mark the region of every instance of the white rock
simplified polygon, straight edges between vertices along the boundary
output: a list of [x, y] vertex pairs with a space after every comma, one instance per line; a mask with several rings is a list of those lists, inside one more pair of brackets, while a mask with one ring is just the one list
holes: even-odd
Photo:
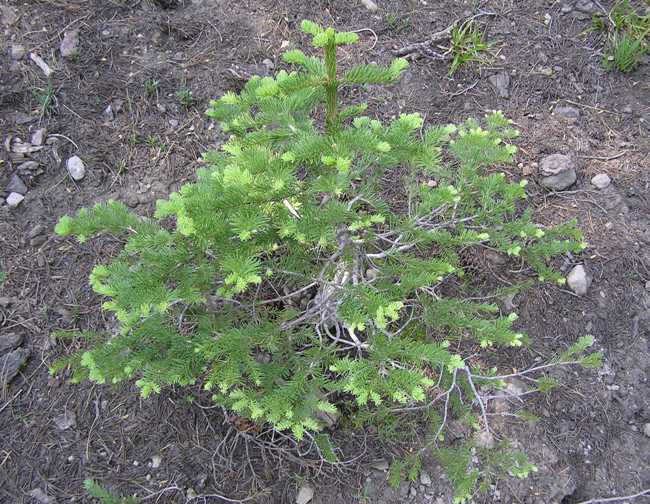
[[59, 430], [66, 430], [76, 426], [76, 416], [74, 412], [65, 412], [65, 413], [54, 418], [54, 422]]
[[154, 455], [151, 459], [151, 468], [155, 469], [160, 467], [160, 466], [162, 462], [162, 457], [158, 455]]
[[35, 130], [31, 137], [31, 144], [33, 145], [40, 146], [44, 143], [47, 131], [46, 128], [40, 128], [36, 130]]
[[314, 489], [310, 485], [304, 484], [300, 489], [296, 498], [296, 504], [306, 504], [311, 501], [314, 495]]
[[644, 426], [643, 430], [644, 434], [648, 437], [650, 437], [650, 423], [646, 423]]
[[85, 174], [85, 166], [82, 160], [77, 156], [73, 156], [67, 160], [66, 165], [67, 170], [73, 180], [78, 181], [84, 178]]
[[610, 177], [606, 174], [605, 173], [601, 173], [594, 176], [591, 180], [591, 184], [595, 186], [596, 188], [600, 189], [604, 189], [610, 185], [611, 181]]
[[7, 205], [10, 207], [16, 207], [24, 200], [24, 196], [18, 193], [14, 192], [12, 192], [7, 196], [6, 201]]
[[427, 472], [423, 471], [420, 474], [420, 482], [422, 485], [429, 486], [433, 483], [430, 476]]
[[75, 56], [79, 54], [79, 30], [71, 30], [64, 33], [64, 37], [60, 45], [60, 49], [61, 55], [65, 58], [70, 58]]
[[593, 280], [583, 265], [576, 265], [570, 272], [567, 277], [567, 284], [577, 295], [582, 296], [586, 294]]

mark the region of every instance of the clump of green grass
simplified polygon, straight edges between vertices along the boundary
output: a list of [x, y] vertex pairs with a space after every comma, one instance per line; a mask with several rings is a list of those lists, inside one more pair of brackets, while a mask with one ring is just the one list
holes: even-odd
[[411, 24], [410, 18], [408, 16], [404, 16], [394, 12], [390, 12], [385, 15], [384, 19], [389, 30], [395, 32], [400, 32], [410, 28]]
[[179, 102], [183, 107], [187, 108], [191, 107], [194, 103], [195, 99], [190, 89], [184, 85], [179, 88], [176, 94], [176, 96]]
[[133, 497], [124, 497], [116, 495], [112, 493], [91, 479], [86, 479], [84, 482], [84, 486], [89, 496], [97, 500], [102, 504], [137, 504], [137, 500]]
[[44, 88], [33, 88], [33, 94], [38, 104], [39, 112], [41, 116], [51, 116], [55, 114], [57, 107], [56, 93], [52, 85], [50, 83]]
[[616, 69], [626, 74], [637, 68], [643, 57], [650, 49], [648, 38], [650, 31], [650, 14], [642, 16], [633, 8], [628, 0], [621, 0], [615, 4], [607, 16], [593, 16], [590, 31], [597, 32], [609, 32], [603, 62], [603, 67], [609, 71]]
[[461, 25], [454, 27], [451, 33], [451, 43], [449, 53], [451, 54], [452, 60], [448, 74], [451, 76], [456, 73], [459, 69], [467, 64], [472, 62], [481, 64], [485, 62], [490, 45], [485, 39], [485, 34], [477, 24], [472, 20]]
[[157, 96], [160, 86], [160, 82], [157, 80], [152, 78], [145, 81], [144, 86], [145, 94], [150, 97]]
[[645, 40], [640, 38], [636, 39], [626, 32], [620, 33], [616, 32], [610, 36], [603, 63], [604, 68], [610, 71], [616, 69], [624, 73], [628, 73], [635, 70], [648, 50], [648, 45]]

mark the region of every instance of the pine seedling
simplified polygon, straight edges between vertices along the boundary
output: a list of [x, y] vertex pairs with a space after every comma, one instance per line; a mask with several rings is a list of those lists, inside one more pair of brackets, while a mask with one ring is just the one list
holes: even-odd
[[[375, 64], [341, 67], [336, 53], [339, 46], [357, 43], [358, 35], [304, 21], [301, 26], [322, 58], [294, 49], [283, 55], [290, 68], [272, 76], [251, 78], [240, 93], [229, 92], [210, 103], [207, 113], [230, 139], [218, 149], [206, 152], [196, 180], [158, 203], [153, 218], [139, 217], [117, 201], [108, 201], [59, 220], [56, 233], [83, 241], [105, 232], [125, 240], [124, 251], [108, 263], [95, 266], [89, 283], [120, 324], [116, 333], [97, 334], [87, 350], [57, 367], [74, 366], [76, 378], [107, 384], [134, 380], [144, 398], [169, 386], [200, 386], [212, 393], [213, 401], [253, 422], [291, 433], [298, 439], [322, 430], [343, 405], [348, 410], [423, 403], [439, 382], [455, 384], [457, 376], [470, 373], [449, 340], [468, 340], [477, 347], [520, 347], [526, 339], [515, 327], [516, 316], [501, 317], [496, 306], [470, 302], [446, 286], [467, 275], [459, 258], [462, 249], [487, 247], [523, 262], [542, 280], [560, 283], [565, 279], [551, 267], [553, 258], [585, 247], [573, 222], [550, 228], [534, 223], [531, 211], [523, 211], [526, 181], [509, 181], [502, 172], [485, 173], [485, 168], [510, 162], [517, 148], [510, 143], [519, 133], [500, 111], [457, 125], [425, 125], [420, 114], [401, 114], [386, 123], [365, 114], [365, 103], [341, 104], [341, 90], [394, 84], [409, 64], [400, 58], [385, 66]], [[398, 214], [381, 194], [385, 176], [398, 169], [404, 175], [405, 185], [395, 188], [410, 203], [408, 211]], [[334, 454], [323, 437], [316, 443], [331, 460]]]

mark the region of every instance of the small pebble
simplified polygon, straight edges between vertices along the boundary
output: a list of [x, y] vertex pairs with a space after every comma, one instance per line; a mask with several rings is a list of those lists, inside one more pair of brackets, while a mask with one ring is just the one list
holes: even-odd
[[648, 437], [650, 437], [650, 423], [645, 423], [643, 430], [644, 434]]
[[157, 455], [153, 455], [151, 459], [151, 468], [156, 469], [160, 467], [162, 460], [161, 456]]
[[570, 272], [567, 277], [567, 284], [577, 295], [582, 296], [586, 295], [592, 281], [591, 277], [583, 265], [576, 265]]
[[79, 30], [71, 30], [65, 32], [63, 39], [60, 45], [60, 49], [61, 55], [65, 58], [71, 58], [79, 54]]
[[18, 193], [14, 192], [12, 192], [7, 196], [6, 200], [6, 204], [10, 207], [16, 207], [24, 200], [24, 196]]
[[597, 188], [602, 190], [606, 188], [610, 185], [611, 181], [610, 177], [606, 173], [602, 173], [594, 176], [591, 180], [591, 184]]
[[85, 175], [85, 166], [82, 160], [77, 156], [73, 156], [67, 160], [66, 165], [67, 170], [73, 180], [78, 181], [82, 180]]
[[12, 59], [17, 60], [19, 60], [23, 58], [26, 53], [25, 47], [19, 44], [14, 44], [11, 48], [11, 55]]

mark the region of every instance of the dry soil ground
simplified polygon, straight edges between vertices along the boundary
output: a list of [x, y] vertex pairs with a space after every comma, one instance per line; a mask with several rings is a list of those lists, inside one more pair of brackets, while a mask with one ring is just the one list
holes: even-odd
[[[600, 371], [570, 370], [555, 373], [563, 385], [548, 396], [532, 395], [527, 407], [541, 418], [535, 425], [506, 421], [499, 429], [529, 453], [540, 470], [527, 480], [501, 479], [473, 502], [574, 503], [594, 497], [634, 494], [650, 486], [650, 438], [644, 428], [650, 420], [650, 86], [648, 62], [627, 76], [601, 69], [603, 35], [585, 32], [599, 2], [539, 0], [409, 1], [377, 0], [380, 9], [373, 13], [355, 0], [158, 0], [1, 0], [0, 128], [5, 146], [0, 167], [0, 196], [25, 156], [35, 161], [19, 174], [27, 187], [25, 199], [16, 208], [0, 205], [0, 269], [7, 275], [0, 292], [0, 334], [13, 334], [30, 353], [19, 374], [0, 391], [0, 503], [87, 502], [81, 481], [92, 477], [112, 489], [154, 502], [226, 502], [213, 494], [260, 502], [291, 502], [305, 480], [315, 488], [314, 503], [451, 503], [449, 485], [433, 459], [424, 462], [432, 483], [389, 489], [381, 466], [399, 452], [398, 443], [380, 438], [372, 430], [340, 434], [340, 441], [355, 462], [335, 470], [301, 464], [238, 432], [208, 400], [187, 401], [182, 390], [141, 402], [130, 387], [115, 390], [90, 384], [73, 385], [48, 375], [48, 364], [71, 348], [49, 338], [55, 328], [100, 328], [110, 326], [86, 280], [91, 267], [117, 250], [119, 243], [108, 238], [82, 246], [52, 235], [58, 217], [107, 198], [119, 199], [146, 215], [155, 201], [194, 176], [199, 153], [220, 143], [220, 132], [201, 115], [209, 99], [242, 85], [246, 76], [281, 67], [280, 54], [301, 40], [296, 26], [304, 17], [360, 32], [362, 43], [345, 56], [380, 62], [389, 61], [394, 50], [423, 40], [457, 20], [483, 11], [493, 13], [477, 18], [493, 45], [491, 62], [447, 76], [448, 62], [429, 57], [417, 59], [399, 86], [373, 91], [369, 98], [373, 111], [386, 115], [402, 110], [421, 112], [429, 123], [449, 123], [500, 108], [521, 128], [517, 164], [506, 169], [513, 178], [529, 177], [530, 196], [541, 222], [559, 222], [576, 217], [591, 243], [584, 255], [567, 261], [585, 264], [594, 280], [585, 297], [559, 287], [536, 287], [512, 299], [532, 345], [508, 365], [521, 368], [551, 356], [586, 333], [594, 334], [606, 364]], [[577, 166], [578, 182], [566, 191], [552, 193], [539, 186], [536, 162], [553, 152], [571, 155]], [[507, 281], [516, 265], [476, 257], [479, 279]], [[45, 146], [20, 157], [13, 150], [43, 126], [50, 135]], [[59, 49], [65, 31], [79, 30], [79, 53], [63, 59]], [[86, 177], [76, 182], [67, 174], [64, 161], [75, 154], [85, 162]], [[591, 177], [606, 172], [613, 181], [604, 191], [590, 185]], [[184, 107], [176, 96], [181, 87], [192, 91], [193, 103]], [[39, 55], [52, 72], [48, 78], [29, 55]], [[490, 78], [497, 74], [508, 86], [497, 91]]]

